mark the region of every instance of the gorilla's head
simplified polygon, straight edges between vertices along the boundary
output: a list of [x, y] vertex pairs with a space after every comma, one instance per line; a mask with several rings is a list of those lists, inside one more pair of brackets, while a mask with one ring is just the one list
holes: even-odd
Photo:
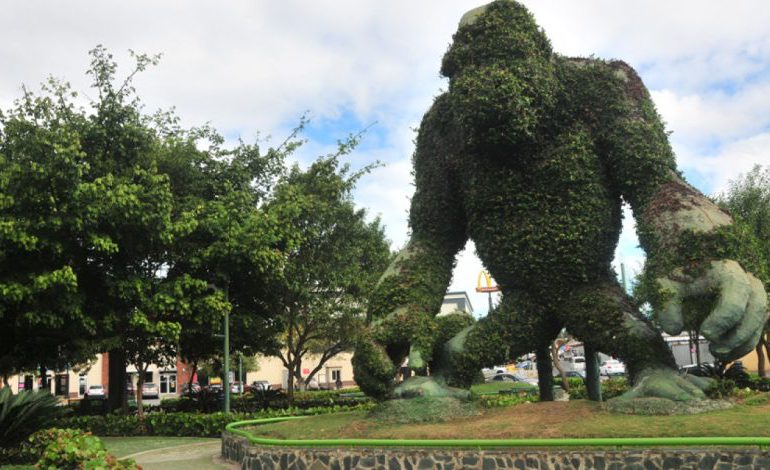
[[549, 40], [526, 8], [513, 0], [499, 0], [470, 11], [464, 15], [451, 44], [443, 59], [441, 73], [450, 79], [450, 93], [453, 99], [455, 111], [460, 119], [470, 143], [486, 147], [520, 142], [533, 136], [544, 115], [548, 114], [555, 98], [556, 82], [554, 70], [554, 56]]

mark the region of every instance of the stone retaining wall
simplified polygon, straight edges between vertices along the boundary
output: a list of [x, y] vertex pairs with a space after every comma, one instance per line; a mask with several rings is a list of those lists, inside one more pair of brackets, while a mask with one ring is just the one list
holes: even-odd
[[480, 469], [485, 470], [508, 469], [667, 469], [770, 469], [770, 452], [753, 449], [684, 449], [570, 450], [517, 449], [499, 450], [470, 450], [391, 448], [295, 448], [279, 446], [261, 446], [249, 444], [247, 440], [224, 432], [222, 443], [222, 457], [228, 460], [240, 463], [243, 470], [295, 469], [302, 470], [384, 469], [388, 470], [437, 469]]

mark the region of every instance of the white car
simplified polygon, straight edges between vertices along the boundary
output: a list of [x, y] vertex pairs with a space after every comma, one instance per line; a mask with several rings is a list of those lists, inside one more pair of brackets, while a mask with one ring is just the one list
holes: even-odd
[[104, 387], [101, 385], [91, 385], [86, 392], [85, 396], [90, 399], [103, 399], [107, 396]]
[[581, 372], [585, 371], [585, 357], [583, 356], [573, 356], [570, 360], [570, 365], [571, 363], [572, 370]]
[[617, 360], [611, 359], [601, 364], [600, 369], [600, 374], [608, 376], [620, 375], [624, 375], [626, 371], [623, 363]]

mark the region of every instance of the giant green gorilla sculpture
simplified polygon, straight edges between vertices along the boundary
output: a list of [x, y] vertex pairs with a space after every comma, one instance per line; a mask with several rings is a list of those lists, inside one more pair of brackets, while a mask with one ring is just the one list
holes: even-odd
[[[549, 398], [553, 381], [547, 347], [563, 326], [592, 349], [620, 357], [626, 364], [635, 386], [630, 396], [661, 396], [682, 400], [701, 398], [703, 384], [677, 375], [672, 355], [656, 329], [633, 306], [617, 282], [611, 263], [621, 227], [621, 201], [629, 203], [636, 219], [640, 241], [648, 256], [645, 285], [662, 329], [673, 335], [680, 332], [686, 319], [700, 316], [701, 333], [710, 340], [713, 353], [722, 360], [734, 359], [754, 349], [766, 318], [767, 297], [761, 283], [739, 265], [741, 245], [730, 217], [684, 181], [678, 173], [665, 130], [646, 89], [634, 70], [624, 62], [564, 57], [553, 52], [549, 41], [526, 9], [514, 1], [501, 0], [466, 13], [443, 60], [441, 73], [449, 79], [449, 90], [438, 97], [421, 122], [413, 161], [416, 185], [409, 216], [411, 240], [379, 282], [370, 306], [371, 329], [358, 345], [353, 360], [356, 380], [364, 392], [378, 398], [392, 397], [396, 370], [408, 355], [412, 369], [420, 370], [430, 363], [433, 380], [467, 388], [484, 365], [502, 363], [533, 350], [539, 354], [541, 397]], [[471, 238], [481, 259], [503, 290], [501, 305], [479, 322], [463, 330], [445, 344], [435, 344], [435, 317], [451, 277], [455, 256]]]

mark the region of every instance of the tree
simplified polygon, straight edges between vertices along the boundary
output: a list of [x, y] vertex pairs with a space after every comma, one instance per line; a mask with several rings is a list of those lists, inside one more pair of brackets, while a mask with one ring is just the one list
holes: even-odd
[[[289, 400], [293, 398], [296, 380], [303, 389], [329, 359], [343, 351], [351, 349], [358, 330], [364, 323], [368, 295], [391, 258], [389, 247], [378, 219], [367, 223], [364, 210], [355, 209], [351, 194], [357, 180], [372, 167], [353, 173], [347, 165], [340, 165], [339, 158], [355, 145], [355, 137], [341, 145], [338, 153], [318, 159], [305, 172], [295, 166], [276, 188], [275, 196], [266, 207], [267, 212], [289, 223], [301, 236], [300, 241], [287, 251], [282, 273], [277, 273], [269, 287], [274, 310], [283, 328], [280, 335], [281, 348], [275, 348], [271, 354], [279, 357], [289, 373], [288, 382]], [[319, 363], [305, 378], [302, 373], [302, 361], [309, 354], [319, 355]]]
[[[751, 235], [754, 242], [746, 250], [755, 264], [755, 272], [761, 273], [760, 278], [765, 285], [766, 291], [770, 286], [770, 246], [767, 242], [770, 238], [770, 168], [766, 168], [756, 165], [750, 172], [731, 182], [727, 191], [717, 196], [717, 200], [722, 207], [726, 208], [741, 226]], [[770, 359], [770, 324], [765, 323], [765, 333], [756, 347], [756, 351], [760, 376], [768, 376], [765, 360]]]
[[68, 87], [52, 79], [43, 86], [43, 95], [37, 96], [25, 90], [12, 109], [0, 113], [0, 250], [0, 328], [0, 360], [3, 364], [4, 376], [11, 370], [31, 370], [39, 367], [44, 381], [47, 368], [79, 362], [93, 352], [87, 341], [95, 336], [95, 324], [86, 314], [77, 276], [75, 255], [80, 249], [79, 241], [88, 238], [81, 229], [83, 222], [83, 208], [78, 206], [77, 199], [87, 184], [88, 163], [80, 148], [80, 139], [76, 128], [82, 125], [83, 117], [71, 103]]

